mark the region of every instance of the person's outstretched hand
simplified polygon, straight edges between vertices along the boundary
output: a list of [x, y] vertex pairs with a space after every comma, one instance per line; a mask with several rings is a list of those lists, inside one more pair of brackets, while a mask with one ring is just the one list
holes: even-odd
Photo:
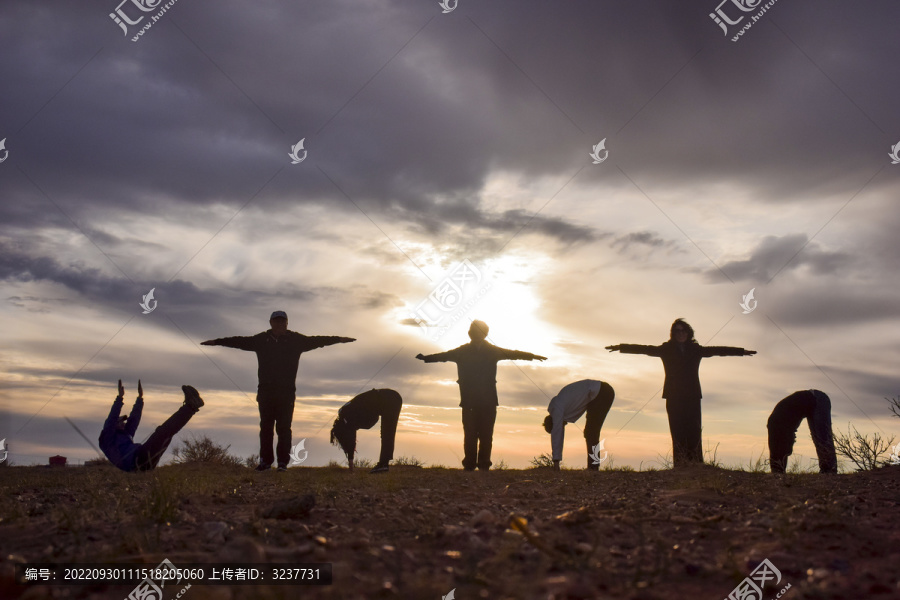
[[356, 341], [356, 338], [344, 337], [340, 337], [339, 339], [340, 343], [348, 343]]
[[138, 398], [143, 398], [143, 392], [140, 378], [138, 384]]
[[757, 351], [749, 350], [745, 350], [744, 353], [744, 355], [753, 355], [757, 354]]
[[123, 398], [124, 396], [124, 389], [121, 378], [118, 381], [118, 397]]
[[532, 361], [533, 360], [543, 361], [547, 360], [547, 358], [543, 356], [537, 355], [533, 355]]
[[611, 352], [618, 351], [619, 351], [621, 347], [621, 343], [616, 345], [612, 345], [604, 347]]
[[420, 360], [424, 360], [425, 358], [425, 356], [421, 353], [419, 353], [415, 358]]
[[200, 345], [208, 346], [212, 346], [216, 344], [213, 343], [213, 340], [209, 340], [205, 341], [202, 341]]

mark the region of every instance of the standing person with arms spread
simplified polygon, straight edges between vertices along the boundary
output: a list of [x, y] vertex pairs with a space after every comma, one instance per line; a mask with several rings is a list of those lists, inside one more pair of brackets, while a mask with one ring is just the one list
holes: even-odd
[[429, 355], [418, 354], [416, 358], [427, 363], [438, 362], [457, 362], [464, 435], [464, 458], [462, 463], [465, 470], [489, 470], [491, 463], [492, 437], [499, 403], [496, 384], [497, 362], [501, 360], [534, 360], [545, 361], [545, 357], [522, 351], [504, 349], [493, 345], [486, 341], [489, 329], [483, 321], [474, 320], [468, 332], [471, 342], [446, 352]]
[[186, 385], [182, 386], [185, 401], [180, 408], [151, 434], [143, 444], [136, 444], [132, 439], [139, 426], [143, 407], [143, 392], [140, 379], [138, 385], [138, 396], [129, 416], [120, 416], [124, 403], [124, 388], [120, 379], [118, 385], [118, 395], [105, 422], [99, 438], [100, 448], [114, 465], [127, 472], [151, 470], [155, 468], [174, 437], [188, 422], [204, 403], [196, 389]]
[[[296, 381], [300, 355], [307, 351], [335, 344], [353, 342], [355, 338], [332, 336], [307, 336], [287, 329], [288, 319], [285, 311], [274, 311], [269, 320], [271, 329], [252, 336], [236, 336], [204, 341], [201, 345], [222, 346], [255, 352], [258, 360], [258, 389], [257, 400], [260, 417], [260, 463], [255, 470], [269, 472], [277, 454], [278, 470], [285, 471], [289, 462], [291, 443], [291, 425], [295, 403]], [[276, 452], [273, 453], [274, 430], [278, 437]]]
[[663, 391], [673, 445], [673, 458], [675, 468], [703, 463], [702, 440], [701, 389], [699, 379], [699, 367], [701, 359], [716, 356], [744, 356], [753, 355], [757, 352], [736, 347], [718, 346], [701, 346], [694, 338], [694, 329], [681, 318], [674, 320], [670, 330], [670, 339], [659, 346], [632, 344], [622, 344], [607, 346], [607, 350], [633, 354], [642, 354], [661, 358], [664, 366], [665, 380]]
[[599, 443], [601, 429], [611, 407], [615, 396], [613, 388], [605, 382], [587, 379], [566, 385], [550, 402], [548, 408], [549, 415], [544, 419], [543, 425], [546, 432], [551, 435], [552, 457], [554, 470], [559, 470], [564, 444], [564, 430], [566, 423], [573, 423], [587, 412], [584, 432], [587, 448], [587, 470], [599, 470], [599, 462], [594, 460], [595, 453], [594, 449]]

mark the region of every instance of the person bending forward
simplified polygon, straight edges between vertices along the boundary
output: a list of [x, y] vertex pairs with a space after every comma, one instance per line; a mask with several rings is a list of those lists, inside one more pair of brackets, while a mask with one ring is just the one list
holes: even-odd
[[332, 444], [339, 445], [347, 457], [350, 470], [353, 470], [358, 429], [371, 429], [381, 418], [381, 449], [379, 461], [369, 473], [378, 473], [387, 472], [393, 455], [396, 431], [403, 400], [399, 393], [391, 389], [373, 389], [356, 396], [341, 407], [331, 430], [330, 439]]

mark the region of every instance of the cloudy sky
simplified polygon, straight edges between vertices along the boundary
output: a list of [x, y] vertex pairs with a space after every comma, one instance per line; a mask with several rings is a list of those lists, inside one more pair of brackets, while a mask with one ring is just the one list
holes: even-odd
[[[326, 436], [340, 404], [370, 387], [395, 388], [405, 399], [395, 456], [415, 456], [428, 463], [459, 466], [463, 444], [454, 364], [422, 364], [413, 357], [461, 345], [470, 319], [486, 320], [494, 344], [548, 356], [546, 363], [501, 362], [494, 458], [520, 468], [550, 447], [540, 424], [550, 397], [566, 384], [584, 378], [607, 380], [618, 394], [601, 436], [616, 465], [651, 466], [670, 450], [659, 359], [607, 353], [602, 347], [619, 342], [661, 344], [676, 316], [691, 322], [701, 343], [751, 348], [758, 356], [703, 361], [704, 443], [727, 464], [747, 463], [766, 452], [765, 421], [775, 402], [797, 389], [820, 388], [832, 398], [835, 428], [900, 434], [883, 398], [900, 394], [900, 347], [898, 201], [900, 169], [888, 155], [900, 138], [900, 42], [895, 1], [780, 0], [764, 12], [758, 0], [721, 4], [728, 34], [710, 18], [718, 1], [462, 1], [445, 14], [436, 0], [267, 2], [180, 0], [164, 11], [158, 0], [87, 2], [4, 3], [0, 8], [0, 158], [0, 353], [0, 431], [16, 464], [42, 463], [58, 452], [79, 463], [94, 453], [63, 418], [68, 417], [95, 441], [121, 377], [129, 404], [141, 377], [147, 403], [140, 439], [180, 405], [182, 383], [197, 386], [207, 403], [182, 436], [207, 434], [244, 456], [257, 452], [256, 361], [252, 353], [197, 345], [204, 339], [264, 331], [271, 310], [287, 310], [291, 329], [307, 334], [352, 336], [359, 341], [310, 352], [301, 358], [293, 439], [307, 438], [308, 466], [342, 458]], [[456, 299], [445, 294], [461, 263], [475, 275], [460, 286], [461, 305], [444, 313], [428, 298]], [[565, 463], [583, 465], [581, 423], [568, 426]], [[377, 430], [360, 434], [361, 456], [376, 459], [379, 440]], [[806, 467], [814, 453], [804, 425], [797, 450]], [[157, 305], [148, 315], [138, 304], [152, 288]], [[294, 165], [288, 154], [302, 138], [304, 160]], [[753, 289], [755, 310], [746, 315], [739, 303]], [[116, 9], [136, 25], [114, 23]]]

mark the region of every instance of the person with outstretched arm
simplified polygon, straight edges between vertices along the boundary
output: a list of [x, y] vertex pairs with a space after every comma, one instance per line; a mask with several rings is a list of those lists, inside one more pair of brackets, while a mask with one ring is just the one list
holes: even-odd
[[664, 366], [665, 379], [662, 397], [666, 399], [666, 406], [673, 445], [673, 460], [675, 468], [703, 463], [702, 442], [701, 390], [699, 378], [700, 359], [716, 356], [744, 356], [755, 355], [756, 351], [736, 347], [718, 346], [701, 346], [694, 338], [694, 329], [680, 317], [674, 321], [670, 329], [670, 339], [659, 346], [632, 344], [621, 344], [606, 346], [607, 350], [630, 354], [642, 354], [661, 358]]
[[832, 431], [831, 404], [829, 397], [821, 391], [812, 389], [795, 392], [777, 403], [767, 422], [768, 442], [770, 453], [770, 469], [773, 474], [785, 472], [789, 458], [793, 451], [797, 431], [803, 419], [807, 421], [818, 458], [820, 473], [837, 474], [837, 460]]
[[465, 470], [489, 470], [491, 463], [492, 437], [499, 403], [496, 384], [497, 362], [501, 360], [534, 360], [545, 361], [545, 357], [526, 352], [500, 348], [486, 341], [489, 329], [483, 321], [474, 320], [468, 331], [471, 342], [445, 352], [429, 355], [418, 354], [416, 358], [427, 363], [438, 362], [456, 362], [460, 391], [464, 437], [464, 457], [462, 463]]
[[566, 385], [550, 402], [548, 408], [549, 415], [544, 419], [543, 425], [546, 432], [551, 435], [552, 458], [554, 470], [558, 470], [562, 457], [564, 442], [564, 431], [566, 423], [573, 423], [587, 413], [584, 432], [587, 449], [587, 470], [599, 470], [599, 461], [595, 460], [596, 453], [594, 449], [599, 443], [601, 429], [611, 407], [615, 396], [614, 390], [608, 383], [597, 380], [586, 379]]
[[342, 406], [330, 432], [330, 440], [332, 444], [339, 445], [347, 457], [349, 469], [353, 471], [358, 429], [371, 429], [381, 418], [381, 450], [378, 463], [370, 470], [371, 474], [387, 472], [393, 456], [397, 426], [402, 406], [402, 399], [399, 393], [391, 389], [373, 389], [358, 395]]
[[116, 466], [126, 472], [151, 470], [155, 468], [174, 437], [188, 422], [204, 403], [196, 389], [187, 385], [183, 385], [184, 403], [174, 414], [155, 430], [143, 444], [137, 444], [132, 440], [140, 424], [143, 406], [143, 392], [140, 379], [138, 383], [138, 396], [129, 416], [120, 416], [124, 403], [124, 388], [121, 380], [118, 380], [118, 395], [105, 422], [99, 438], [99, 446], [108, 459]]
[[[258, 362], [258, 387], [257, 400], [260, 418], [260, 463], [255, 469], [259, 471], [270, 471], [277, 455], [278, 471], [286, 471], [290, 457], [291, 439], [291, 425], [296, 397], [296, 379], [301, 353], [335, 344], [354, 342], [355, 338], [335, 336], [308, 336], [288, 330], [288, 317], [284, 311], [274, 311], [269, 319], [271, 329], [252, 336], [235, 336], [204, 341], [200, 345], [229, 347], [256, 353]], [[274, 432], [278, 435], [277, 448], [273, 453]]]

